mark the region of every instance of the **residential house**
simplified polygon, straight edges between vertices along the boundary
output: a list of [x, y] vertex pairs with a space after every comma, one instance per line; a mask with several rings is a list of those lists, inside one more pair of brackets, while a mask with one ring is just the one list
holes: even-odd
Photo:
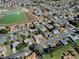
[[21, 30], [22, 30], [26, 29], [26, 25], [24, 24], [20, 24], [19, 26], [18, 24], [18, 29]]
[[33, 33], [38, 31], [38, 29], [29, 29], [30, 32]]
[[32, 54], [26, 57], [26, 59], [37, 59], [37, 57], [36, 53], [33, 52]]
[[18, 30], [17, 25], [12, 25], [14, 26], [10, 26], [10, 30], [13, 31], [17, 31]]
[[26, 44], [31, 45], [32, 43], [31, 38], [26, 38], [24, 41]]
[[52, 32], [54, 34], [60, 34], [59, 30], [55, 29], [53, 29]]
[[35, 25], [33, 23], [29, 22], [25, 25], [27, 25], [27, 27], [33, 27]]
[[29, 30], [27, 29], [24, 31], [19, 32], [20, 34], [26, 36], [26, 38], [29, 34]]
[[66, 45], [69, 43], [66, 41], [68, 40], [64, 39], [60, 41], [61, 44]]
[[45, 36], [47, 38], [53, 38], [53, 34], [51, 32], [47, 31], [45, 31], [44, 33], [43, 31], [43, 36]]
[[47, 24], [45, 25], [48, 30], [49, 28], [49, 30], [53, 28], [53, 26], [49, 24]]
[[40, 35], [33, 35], [33, 38], [35, 42], [40, 44], [40, 43], [45, 41], [45, 39], [42, 34], [38, 34]]
[[37, 20], [40, 25], [43, 21], [42, 19], [41, 19], [39, 20]]
[[17, 39], [17, 35], [13, 34], [10, 34], [9, 37], [10, 40], [17, 40], [18, 38]]
[[40, 25], [38, 21], [34, 21], [33, 23], [35, 26], [39, 26]]
[[40, 25], [38, 28], [39, 30], [43, 32], [47, 30], [47, 29], [44, 25]]
[[12, 43], [13, 48], [12, 49], [13, 53], [16, 53], [17, 52], [16, 47], [17, 46], [21, 43], [18, 41], [14, 41], [16, 42]]
[[4, 46], [0, 46], [0, 57], [5, 57], [7, 52], [7, 48]]
[[70, 39], [71, 37], [73, 41], [77, 41], [75, 40], [79, 39], [79, 37], [73, 34], [69, 35]]

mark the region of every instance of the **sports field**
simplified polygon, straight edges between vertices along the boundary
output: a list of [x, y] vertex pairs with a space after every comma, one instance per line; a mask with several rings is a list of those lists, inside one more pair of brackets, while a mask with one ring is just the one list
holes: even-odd
[[13, 24], [22, 22], [26, 20], [26, 17], [23, 11], [24, 10], [18, 9], [16, 10], [10, 10], [3, 12], [4, 17], [0, 19], [0, 24]]

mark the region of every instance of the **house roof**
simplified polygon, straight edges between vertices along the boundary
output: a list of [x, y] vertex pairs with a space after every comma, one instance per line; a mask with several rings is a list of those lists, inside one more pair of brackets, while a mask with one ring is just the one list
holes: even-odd
[[54, 27], [53, 26], [49, 24], [46, 24], [46, 27], [50, 29]]
[[54, 29], [53, 32], [55, 34], [59, 34], [60, 32], [56, 29]]
[[19, 44], [21, 43], [17, 41], [13, 43], [12, 42], [13, 47], [15, 47]]
[[39, 25], [39, 30], [44, 31], [46, 30], [46, 27], [42, 25], [40, 27]]
[[7, 52], [6, 47], [0, 46], [0, 51], [5, 51], [6, 53], [6, 50]]
[[65, 45], [67, 45], [67, 43], [68, 45], [67, 40], [61, 40], [61, 42]]

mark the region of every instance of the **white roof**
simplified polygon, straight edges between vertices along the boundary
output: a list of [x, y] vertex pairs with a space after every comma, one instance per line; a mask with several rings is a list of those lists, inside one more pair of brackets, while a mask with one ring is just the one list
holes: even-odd
[[14, 47], [15, 47], [19, 44], [21, 43], [17, 41], [12, 44], [13, 46]]
[[14, 48], [12, 49], [13, 53], [16, 53], [16, 48]]
[[53, 30], [54, 35], [55, 34], [59, 34], [60, 32], [59, 31], [55, 29], [56, 30]]

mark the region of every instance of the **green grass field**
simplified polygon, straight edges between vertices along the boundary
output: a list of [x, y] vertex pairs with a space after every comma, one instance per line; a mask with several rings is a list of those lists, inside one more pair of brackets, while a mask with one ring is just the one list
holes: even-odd
[[74, 48], [70, 45], [70, 44], [68, 45], [63, 47], [56, 50], [53, 55], [53, 59], [61, 59], [61, 57], [63, 54], [64, 53], [68, 53], [66, 52], [70, 50]]
[[75, 51], [73, 47], [72, 48], [71, 44], [69, 44], [61, 48], [57, 49], [56, 50], [52, 52], [52, 56], [54, 57], [49, 56], [51, 55], [49, 54], [44, 55], [44, 58], [42, 59], [61, 59], [61, 55], [62, 57], [63, 53], [67, 53], [70, 49], [71, 50]]
[[[56, 50], [52, 52], [52, 56], [54, 57], [49, 56], [51, 55], [49, 54], [44, 55], [43, 59], [61, 59], [61, 56], [64, 54], [62, 53], [66, 53], [70, 50], [74, 50], [72, 51], [76, 54], [76, 58], [78, 59], [79, 57], [77, 56], [79, 56], [76, 51], [75, 51], [73, 46], [71, 45], [73, 44], [69, 44], [67, 45], [62, 47], [58, 49], [54, 49]], [[77, 39], [76, 44], [79, 45], [79, 40], [78, 41]]]
[[9, 10], [5, 12], [3, 12], [4, 17], [0, 19], [0, 24], [13, 24], [21, 22], [26, 20], [26, 17], [23, 11], [24, 10]]

